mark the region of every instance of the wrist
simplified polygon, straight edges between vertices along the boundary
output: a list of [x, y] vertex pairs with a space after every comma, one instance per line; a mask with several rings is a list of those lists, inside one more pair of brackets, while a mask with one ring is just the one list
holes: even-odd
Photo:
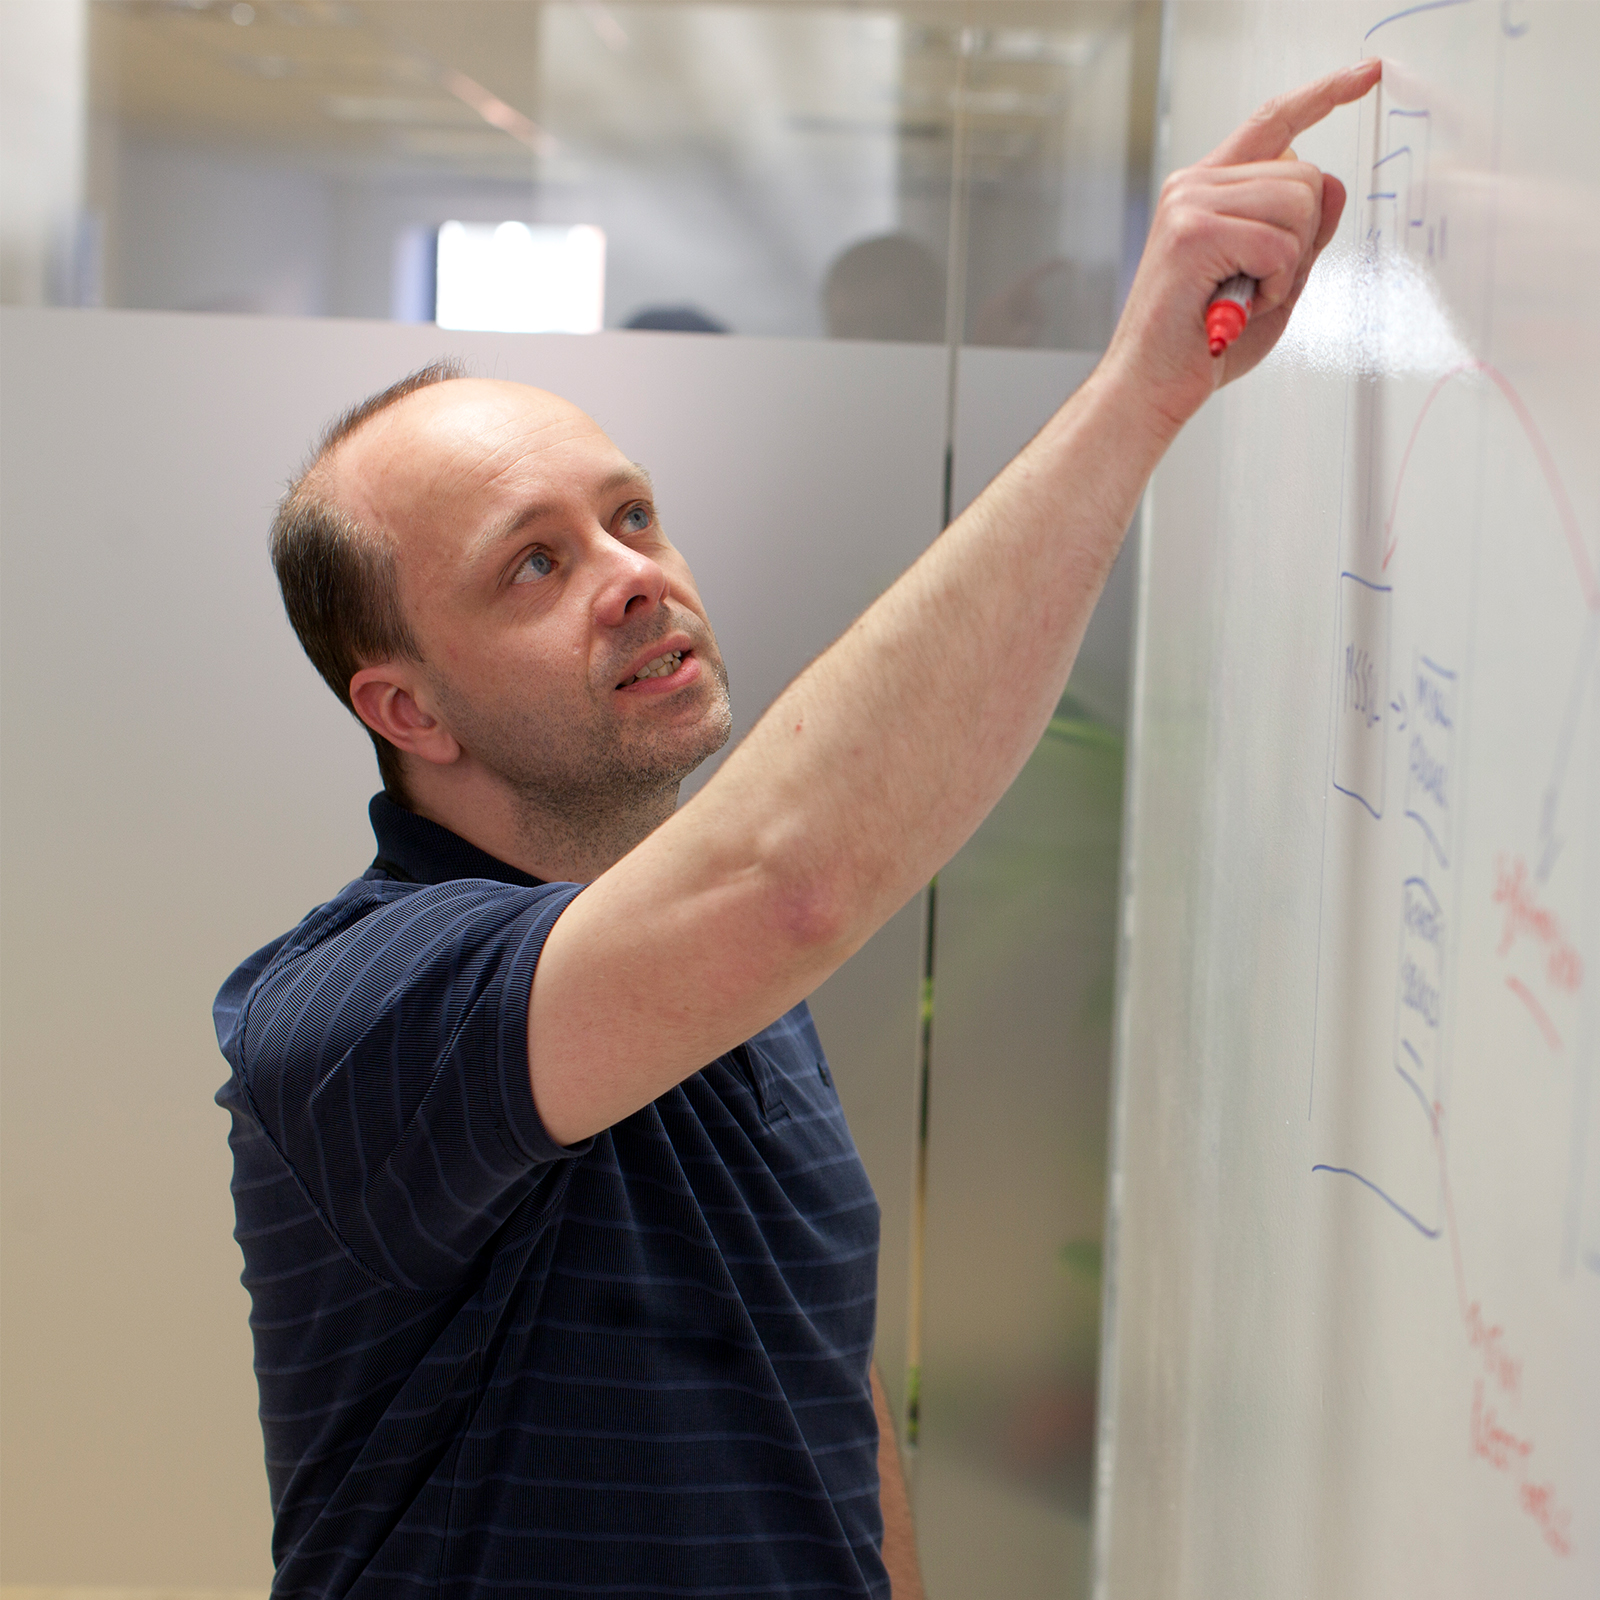
[[1167, 403], [1166, 384], [1116, 336], [1084, 387], [1094, 386], [1092, 402], [1113, 428], [1122, 447], [1143, 463], [1148, 476], [1187, 421], [1194, 407]]

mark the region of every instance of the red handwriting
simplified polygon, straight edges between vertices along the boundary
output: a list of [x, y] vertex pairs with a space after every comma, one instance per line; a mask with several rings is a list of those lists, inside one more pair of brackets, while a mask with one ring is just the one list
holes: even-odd
[[1545, 1484], [1536, 1485], [1525, 1482], [1520, 1487], [1520, 1497], [1524, 1510], [1539, 1524], [1545, 1540], [1558, 1555], [1567, 1556], [1571, 1553], [1570, 1533], [1571, 1509], [1557, 1507], [1552, 1486]]
[[1562, 1041], [1548, 1014], [1530, 989], [1516, 976], [1508, 976], [1505, 984], [1519, 999], [1530, 1013], [1552, 1052], [1559, 1052], [1562, 1048]]
[[1499, 1425], [1495, 1409], [1484, 1405], [1484, 1381], [1478, 1378], [1474, 1383], [1474, 1395], [1470, 1427], [1471, 1447], [1474, 1453], [1501, 1471], [1510, 1471], [1533, 1452], [1533, 1441], [1519, 1438]]
[[1398, 545], [1398, 536], [1393, 531], [1410, 458], [1427, 415], [1440, 392], [1455, 379], [1470, 374], [1481, 374], [1495, 385], [1511, 408], [1532, 447], [1558, 513], [1576, 572], [1577, 582], [1587, 608], [1600, 612], [1600, 580], [1591, 561], [1581, 524], [1560, 475], [1553, 456], [1525, 403], [1506, 377], [1492, 366], [1479, 361], [1469, 361], [1445, 373], [1431, 390], [1420, 409], [1400, 462], [1385, 528], [1387, 544], [1381, 567], [1386, 571]]
[[1464, 1316], [1469, 1345], [1482, 1355], [1486, 1371], [1503, 1391], [1512, 1396], [1517, 1394], [1520, 1385], [1521, 1361], [1511, 1356], [1505, 1349], [1503, 1328], [1497, 1324], [1491, 1327], [1485, 1325], [1479, 1303], [1475, 1301], [1468, 1308]]
[[1549, 910], [1538, 906], [1525, 861], [1518, 855], [1509, 866], [1504, 856], [1498, 859], [1493, 902], [1505, 907], [1505, 921], [1498, 954], [1505, 957], [1519, 936], [1529, 937], [1545, 947], [1547, 973], [1554, 986], [1571, 994], [1581, 986], [1583, 974], [1582, 958], [1567, 939], [1559, 921]]
[[1547, 1544], [1558, 1555], [1569, 1556], [1571, 1552], [1570, 1529], [1571, 1509], [1558, 1505], [1554, 1485], [1530, 1482], [1525, 1474], [1525, 1464], [1534, 1447], [1532, 1441], [1518, 1437], [1500, 1424], [1494, 1408], [1484, 1404], [1484, 1381], [1478, 1378], [1475, 1382], [1469, 1437], [1472, 1452], [1498, 1470], [1518, 1477], [1518, 1496], [1522, 1508], [1537, 1524]]
[[[1533, 1520], [1551, 1551], [1562, 1557], [1571, 1556], [1571, 1509], [1558, 1503], [1556, 1486], [1531, 1480], [1528, 1464], [1536, 1446], [1533, 1439], [1519, 1436], [1502, 1423], [1494, 1406], [1486, 1403], [1486, 1380], [1475, 1378], [1469, 1426], [1469, 1451], [1493, 1468], [1516, 1479], [1520, 1508]], [[1487, 1322], [1479, 1300], [1467, 1301], [1465, 1278], [1442, 1129], [1444, 1105], [1434, 1101], [1434, 1140], [1441, 1173], [1445, 1226], [1452, 1250], [1461, 1317], [1469, 1348], [1480, 1357], [1487, 1377], [1514, 1403], [1519, 1396], [1523, 1362], [1508, 1350], [1503, 1326]]]

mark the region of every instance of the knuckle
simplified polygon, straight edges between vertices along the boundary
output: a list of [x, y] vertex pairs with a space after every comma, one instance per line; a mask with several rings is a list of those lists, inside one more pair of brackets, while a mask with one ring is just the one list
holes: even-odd
[[1181, 199], [1193, 182], [1192, 168], [1181, 168], [1168, 175], [1161, 187], [1161, 199], [1168, 203], [1175, 203]]
[[1174, 241], [1181, 246], [1189, 246], [1199, 241], [1206, 231], [1209, 219], [1206, 213], [1196, 206], [1184, 204], [1174, 208], [1171, 218], [1171, 230]]

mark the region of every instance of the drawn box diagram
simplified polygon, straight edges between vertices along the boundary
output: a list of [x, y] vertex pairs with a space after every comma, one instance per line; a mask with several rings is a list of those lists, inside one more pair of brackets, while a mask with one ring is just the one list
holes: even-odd
[[1456, 674], [1419, 654], [1415, 660], [1411, 686], [1412, 700], [1409, 708], [1405, 815], [1420, 825], [1440, 866], [1449, 867], [1449, 824], [1453, 777], [1454, 734], [1456, 723]]
[[1444, 919], [1440, 902], [1425, 879], [1411, 876], [1402, 885], [1400, 956], [1397, 989], [1396, 1066], [1422, 1097], [1426, 1110], [1437, 1091], [1438, 1042], [1444, 987]]
[[1371, 166], [1371, 188], [1367, 198], [1372, 209], [1369, 239], [1376, 245], [1387, 243], [1394, 249], [1409, 252], [1426, 231], [1425, 247], [1428, 258], [1444, 253], [1443, 229], [1437, 238], [1428, 214], [1428, 180], [1431, 116], [1427, 110], [1399, 108], [1389, 109], [1384, 120], [1384, 153]]
[[1360, 802], [1376, 819], [1383, 816], [1386, 763], [1384, 713], [1388, 695], [1388, 664], [1392, 587], [1372, 584], [1347, 571], [1340, 574], [1340, 639], [1334, 771], [1334, 787]]

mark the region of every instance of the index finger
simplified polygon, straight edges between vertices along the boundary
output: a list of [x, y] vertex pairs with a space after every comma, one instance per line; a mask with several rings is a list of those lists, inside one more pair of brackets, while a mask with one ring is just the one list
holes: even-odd
[[1225, 166], [1279, 158], [1298, 135], [1319, 122], [1336, 107], [1362, 98], [1382, 76], [1381, 58], [1370, 58], [1355, 66], [1342, 69], [1266, 103], [1197, 165], [1204, 166]]

